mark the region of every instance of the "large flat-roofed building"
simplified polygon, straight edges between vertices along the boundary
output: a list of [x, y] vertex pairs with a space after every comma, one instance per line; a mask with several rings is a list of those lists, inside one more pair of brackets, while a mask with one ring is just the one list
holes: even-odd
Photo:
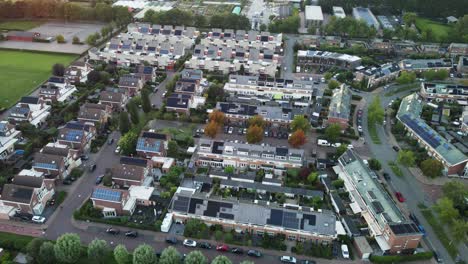
[[422, 111], [423, 105], [422, 101], [416, 93], [407, 96], [403, 98], [398, 112], [396, 118], [403, 123], [409, 135], [417, 140], [419, 144], [427, 150], [428, 155], [440, 161], [444, 166], [443, 175], [468, 178], [468, 157], [457, 148], [440, 135], [420, 118]]
[[339, 18], [345, 18], [346, 16], [344, 9], [340, 6], [334, 6], [332, 7], [333, 13], [333, 15]]
[[451, 43], [449, 46], [448, 50], [451, 55], [458, 55], [467, 56], [468, 54], [468, 44], [466, 43]]
[[285, 235], [287, 239], [301, 241], [330, 242], [337, 237], [335, 229], [336, 222], [336, 218], [332, 211], [324, 210], [315, 211], [310, 208], [302, 207], [288, 208], [271, 205], [264, 203], [250, 203], [242, 201], [223, 200], [212, 198], [208, 198], [204, 195], [196, 193], [194, 189], [184, 188], [179, 188], [176, 192], [171, 202], [169, 211], [173, 213], [173, 218], [175, 222], [185, 222], [190, 219], [198, 219], [209, 225], [220, 225], [227, 229], [248, 233], [255, 235]]
[[238, 96], [253, 96], [259, 99], [264, 98], [270, 100], [275, 100], [279, 101], [284, 100], [304, 100], [308, 101], [314, 98], [318, 94], [316, 90], [324, 90], [324, 86], [320, 84], [314, 83], [314, 81], [307, 79], [302, 80], [298, 79], [286, 79], [255, 75], [256, 76], [236, 75], [229, 75], [229, 81], [225, 83], [224, 88], [225, 91]]
[[305, 7], [305, 19], [308, 26], [318, 26], [322, 24], [324, 19], [324, 18], [321, 7], [319, 6], [309, 5]]
[[300, 66], [302, 68], [306, 68], [314, 66], [327, 67], [336, 67], [351, 70], [361, 65], [361, 58], [353, 55], [344, 54], [332, 52], [323, 51], [303, 50], [299, 50], [297, 54], [297, 66]]
[[461, 105], [468, 105], [468, 86], [452, 83], [454, 84], [446, 83], [434, 83], [422, 82], [421, 85], [420, 96], [427, 100], [434, 100], [437, 102], [445, 101], [451, 103], [457, 103]]
[[220, 168], [230, 166], [243, 169], [263, 169], [268, 171], [272, 171], [276, 174], [283, 174], [289, 168], [302, 168], [304, 161], [304, 150], [284, 147], [265, 146], [253, 144], [201, 139], [197, 148], [196, 159], [197, 165], [205, 167], [215, 167]]
[[354, 7], [352, 12], [355, 19], [359, 20], [363, 20], [368, 26], [371, 26], [375, 28], [375, 29], [379, 29], [380, 25], [378, 21], [374, 15], [369, 8], [358, 7]]
[[399, 66], [402, 70], [411, 71], [421, 72], [429, 70], [450, 70], [451, 67], [452, 69], [452, 61], [449, 59], [406, 59], [401, 61]]
[[345, 84], [342, 84], [341, 86], [333, 91], [333, 96], [331, 100], [328, 114], [327, 125], [333, 124], [339, 124], [344, 131], [349, 125], [349, 121], [351, 109], [351, 103], [352, 95], [351, 91], [347, 88]]
[[379, 182], [377, 176], [363, 161], [353, 150], [347, 150], [339, 159], [339, 165], [334, 167], [335, 172], [338, 174], [339, 178], [344, 180], [344, 187], [348, 192], [352, 202], [351, 207], [354, 213], [358, 213], [364, 218], [368, 225], [371, 237], [373, 236], [383, 252], [396, 253], [411, 253], [418, 247], [419, 243], [422, 238], [422, 234], [414, 223], [406, 219], [396, 205], [394, 201], [383, 188]]

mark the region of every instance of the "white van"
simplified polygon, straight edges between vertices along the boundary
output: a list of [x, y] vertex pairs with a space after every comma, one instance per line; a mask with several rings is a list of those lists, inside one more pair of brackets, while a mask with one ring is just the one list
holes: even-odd
[[322, 139], [318, 139], [317, 144], [320, 146], [330, 146], [331, 144], [326, 140]]

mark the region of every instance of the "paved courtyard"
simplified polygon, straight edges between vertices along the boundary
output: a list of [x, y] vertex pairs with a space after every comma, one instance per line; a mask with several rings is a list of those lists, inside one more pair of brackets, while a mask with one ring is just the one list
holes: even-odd
[[88, 36], [96, 32], [100, 32], [101, 28], [105, 26], [105, 24], [99, 23], [84, 23], [50, 22], [29, 30], [29, 31], [51, 36], [63, 35], [67, 43], [59, 44], [55, 41], [51, 43], [28, 42], [12, 41], [5, 41], [0, 43], [0, 48], [8, 48], [15, 49], [30, 50], [54, 52], [67, 53], [80, 54], [86, 51], [90, 47], [87, 45], [73, 45], [72, 40], [74, 36], [79, 37], [81, 41], [85, 41]]

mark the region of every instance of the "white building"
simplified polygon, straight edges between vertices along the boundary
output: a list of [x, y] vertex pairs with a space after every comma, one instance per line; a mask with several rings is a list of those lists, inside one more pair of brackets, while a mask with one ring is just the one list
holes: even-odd
[[306, 6], [305, 11], [305, 19], [308, 26], [318, 26], [322, 24], [324, 19], [321, 7], [320, 6], [316, 6], [310, 5], [311, 6]]
[[0, 160], [4, 160], [13, 155], [15, 150], [14, 146], [17, 141], [19, 140], [20, 134], [21, 132], [16, 130], [15, 127], [8, 122], [6, 121], [1, 121], [0, 124]]
[[346, 16], [345, 12], [343, 8], [339, 6], [333, 6], [333, 15], [339, 18], [345, 18]]
[[36, 127], [40, 127], [46, 120], [50, 113], [51, 106], [46, 104], [41, 98], [37, 97], [29, 96], [25, 96], [27, 97], [22, 97], [18, 104], [14, 107], [11, 110], [9, 117], [8, 116], [9, 121], [15, 124], [23, 122], [28, 122]]

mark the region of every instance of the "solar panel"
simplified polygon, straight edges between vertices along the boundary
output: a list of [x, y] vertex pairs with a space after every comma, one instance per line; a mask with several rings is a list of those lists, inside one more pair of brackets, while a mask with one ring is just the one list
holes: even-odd
[[56, 164], [44, 163], [34, 163], [34, 167], [36, 168], [49, 169], [55, 169], [53, 170], [57, 169], [57, 165]]
[[283, 211], [278, 209], [271, 209], [270, 215], [270, 219], [267, 219], [267, 224], [279, 226], [282, 226], [283, 218]]
[[147, 140], [143, 138], [139, 138], [137, 142], [137, 144], [136, 149], [142, 151], [147, 151], [158, 152], [160, 148], [161, 144], [162, 143], [158, 140], [159, 141], [153, 141], [153, 143], [148, 142]]
[[223, 213], [219, 213], [219, 217], [221, 218], [234, 220], [232, 219], [234, 219], [234, 215], [232, 214]]
[[92, 198], [100, 199], [110, 201], [116, 201], [116, 202], [120, 201], [121, 197], [121, 192], [107, 189], [102, 189], [98, 188], [100, 189], [95, 189], [93, 193]]
[[179, 196], [178, 195], [177, 200], [174, 201], [173, 206], [173, 210], [183, 212], [187, 212], [189, 205], [190, 198], [189, 197]]
[[287, 228], [297, 229], [299, 225], [299, 220], [296, 213], [288, 212], [284, 212], [283, 215], [283, 226]]
[[436, 148], [441, 144], [440, 140], [441, 139], [436, 136], [437, 134], [430, 128], [425, 124], [418, 122], [412, 118], [407, 114], [406, 114], [401, 117], [402, 121], [408, 126], [426, 142], [431, 146], [431, 147]]
[[83, 131], [79, 130], [69, 130], [67, 134], [65, 135], [65, 139], [68, 141], [77, 141], [81, 139], [82, 137]]

